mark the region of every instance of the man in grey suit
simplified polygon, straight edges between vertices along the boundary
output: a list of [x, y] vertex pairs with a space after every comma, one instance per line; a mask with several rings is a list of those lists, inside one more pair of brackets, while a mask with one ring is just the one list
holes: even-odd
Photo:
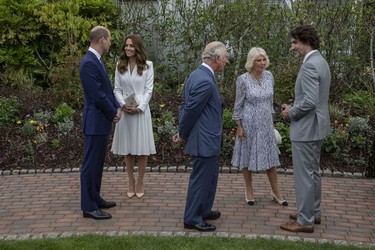
[[330, 127], [330, 118], [328, 108], [329, 91], [331, 79], [331, 75], [328, 63], [319, 51], [319, 37], [314, 27], [303, 25], [296, 28], [290, 32], [291, 38], [291, 50], [300, 56], [304, 57], [303, 63], [297, 77], [295, 85], [295, 99], [294, 104], [291, 108], [284, 104], [282, 114], [283, 117], [290, 120], [290, 139], [292, 143], [292, 153], [297, 212], [289, 215], [291, 222], [280, 226], [281, 229], [293, 232], [306, 232], [310, 233], [314, 232], [314, 224], [321, 224], [321, 208], [320, 210], [321, 195], [320, 156], [324, 138], [328, 136], [331, 132]]
[[205, 48], [202, 54], [203, 63], [191, 74], [185, 83], [182, 102], [179, 115], [179, 133], [173, 136], [173, 142], [185, 142], [185, 150], [191, 157], [193, 169], [190, 175], [184, 218], [184, 228], [189, 229], [194, 229], [200, 231], [213, 231], [217, 228], [205, 220], [217, 220], [222, 214], [218, 211], [212, 211], [217, 185], [219, 169], [219, 159], [222, 137], [222, 99], [216, 82], [214, 73], [222, 72], [228, 62], [228, 55], [227, 50], [224, 44], [220, 42], [211, 42]]

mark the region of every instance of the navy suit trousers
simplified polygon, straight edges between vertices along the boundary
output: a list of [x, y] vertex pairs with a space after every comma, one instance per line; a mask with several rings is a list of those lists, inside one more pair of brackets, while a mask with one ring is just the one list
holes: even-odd
[[104, 135], [85, 135], [84, 148], [84, 158], [82, 166], [80, 178], [81, 186], [81, 208], [83, 211], [90, 212], [99, 209], [99, 205], [104, 202], [100, 195], [100, 191], [104, 164], [108, 139], [109, 135], [108, 134]]
[[186, 201], [185, 213], [184, 218], [184, 223], [192, 225], [195, 225], [203, 222], [203, 218], [209, 215], [211, 211], [214, 202], [216, 191], [218, 179], [219, 169], [219, 156], [207, 157], [199, 157], [193, 156], [191, 157], [193, 169], [190, 175], [188, 190]]

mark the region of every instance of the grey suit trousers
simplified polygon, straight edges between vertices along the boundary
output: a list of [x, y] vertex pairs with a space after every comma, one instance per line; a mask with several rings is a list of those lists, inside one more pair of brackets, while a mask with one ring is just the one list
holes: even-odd
[[323, 140], [316, 141], [292, 141], [292, 155], [293, 163], [294, 181], [296, 198], [296, 202], [298, 213], [298, 217], [297, 221], [300, 225], [307, 226], [314, 226], [315, 217], [321, 216], [320, 204], [321, 202], [321, 185], [320, 162], [321, 149], [323, 144]]

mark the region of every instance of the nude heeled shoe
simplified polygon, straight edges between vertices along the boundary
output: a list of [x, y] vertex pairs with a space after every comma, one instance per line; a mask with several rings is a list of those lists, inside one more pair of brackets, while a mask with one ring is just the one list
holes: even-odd
[[[132, 192], [127, 192], [127, 196], [130, 198], [134, 197], [136, 194], [134, 191]], [[135, 190], [135, 181], [133, 177], [133, 190]], [[129, 191], [131, 189], [129, 186]], [[129, 181], [129, 185], [130, 187], [130, 183]]]
[[280, 205], [284, 206], [288, 206], [288, 202], [284, 199], [285, 200], [279, 200], [274, 194], [272, 190], [271, 193], [270, 191], [271, 199]]
[[[136, 193], [137, 198], [141, 198], [144, 196], [144, 192], [143, 188], [144, 190], [143, 185], [143, 179], [142, 182], [142, 188], [143, 192], [136, 192]], [[138, 181], [139, 183], [139, 180]], [[138, 191], [138, 188], [137, 189]]]

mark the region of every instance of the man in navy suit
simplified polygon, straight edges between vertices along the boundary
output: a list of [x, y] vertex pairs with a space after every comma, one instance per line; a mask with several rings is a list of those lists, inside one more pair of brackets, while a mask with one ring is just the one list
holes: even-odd
[[111, 43], [111, 33], [107, 28], [100, 26], [96, 26], [90, 32], [90, 47], [83, 59], [81, 60], [79, 69], [81, 81], [84, 93], [84, 100], [83, 121], [82, 126], [84, 137], [84, 158], [81, 171], [81, 208], [83, 212], [83, 217], [97, 219], [110, 219], [112, 215], [101, 210], [103, 208], [110, 208], [116, 206], [115, 202], [106, 201], [101, 197], [100, 192], [102, 176], [108, 138], [112, 128], [112, 122], [117, 123], [121, 117], [121, 110], [119, 105], [114, 96], [113, 89], [104, 64], [101, 57], [104, 54], [108, 53]]
[[185, 152], [191, 155], [193, 169], [190, 175], [184, 218], [184, 228], [202, 231], [213, 231], [217, 228], [205, 220], [217, 220], [221, 215], [220, 211], [212, 211], [217, 185], [219, 169], [219, 160], [222, 138], [222, 99], [215, 78], [215, 73], [222, 72], [228, 62], [228, 55], [227, 50], [224, 44], [220, 42], [211, 42], [205, 48], [202, 54], [203, 63], [190, 75], [185, 84], [182, 102], [179, 115], [179, 133], [173, 136], [173, 142], [185, 142]]

